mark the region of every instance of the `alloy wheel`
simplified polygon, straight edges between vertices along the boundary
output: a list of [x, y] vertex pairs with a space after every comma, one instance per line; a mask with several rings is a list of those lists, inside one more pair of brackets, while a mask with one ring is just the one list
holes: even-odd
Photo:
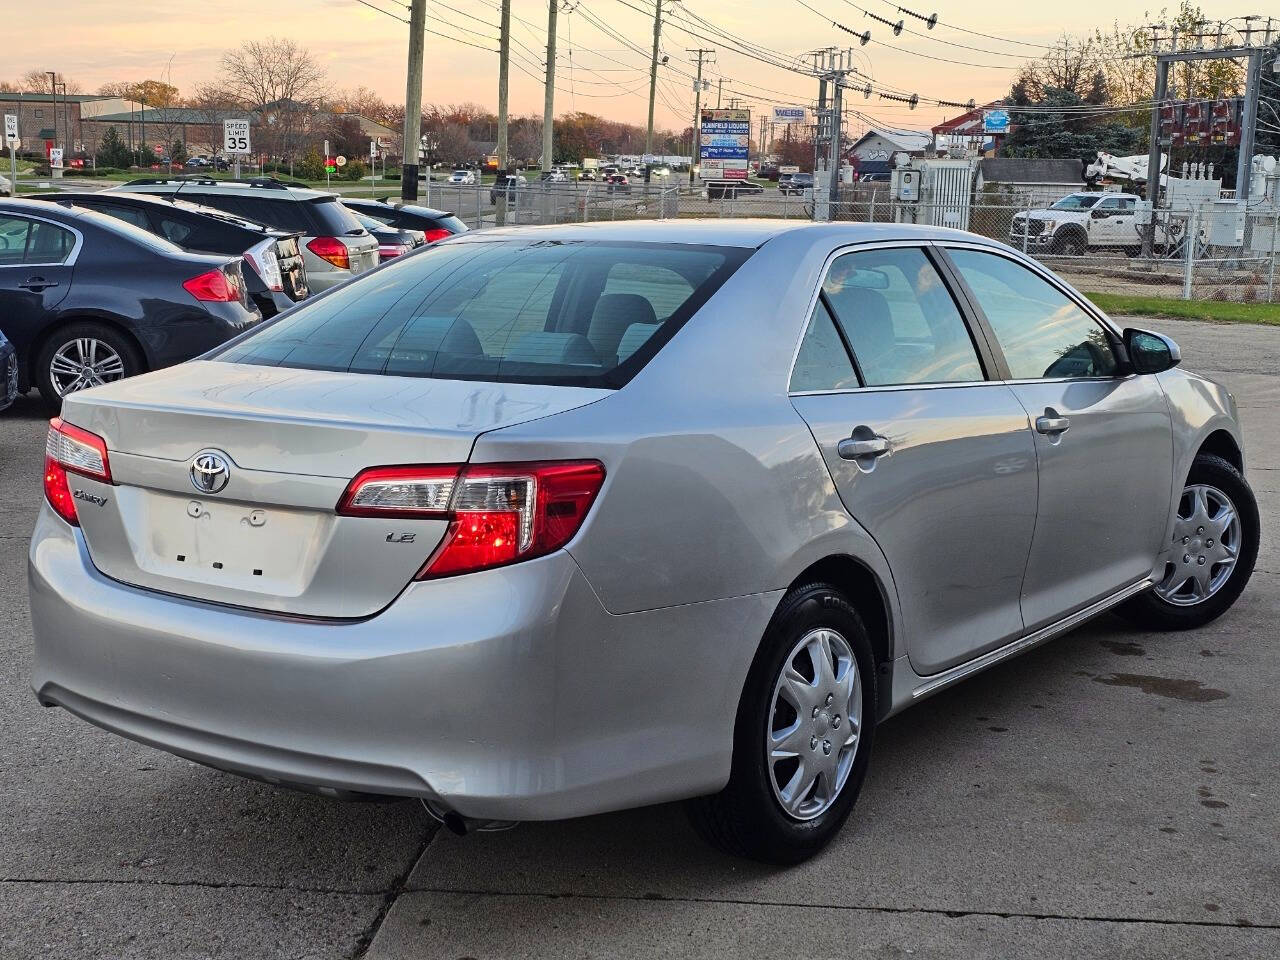
[[1154, 587], [1156, 595], [1169, 604], [1186, 607], [1201, 603], [1218, 592], [1227, 582], [1235, 568], [1241, 545], [1241, 525], [1237, 510], [1229, 497], [1217, 487], [1198, 483], [1184, 488], [1175, 519], [1171, 558], [1166, 564], [1164, 578]]
[[856, 659], [848, 641], [837, 631], [820, 627], [805, 634], [787, 655], [773, 690], [772, 704], [765, 732], [766, 762], [774, 795], [786, 813], [797, 820], [812, 820], [831, 808], [847, 780], [857, 754], [862, 726], [862, 689]]
[[50, 380], [59, 397], [81, 389], [121, 379], [125, 376], [124, 360], [109, 344], [92, 337], [79, 337], [63, 343], [52, 356], [49, 366]]

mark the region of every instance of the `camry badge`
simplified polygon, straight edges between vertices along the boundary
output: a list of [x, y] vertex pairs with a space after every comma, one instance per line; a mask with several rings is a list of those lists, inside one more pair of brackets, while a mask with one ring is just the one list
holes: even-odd
[[198, 491], [205, 494], [219, 493], [227, 486], [230, 476], [230, 467], [227, 458], [222, 454], [212, 451], [202, 451], [193, 458], [189, 470], [192, 486]]

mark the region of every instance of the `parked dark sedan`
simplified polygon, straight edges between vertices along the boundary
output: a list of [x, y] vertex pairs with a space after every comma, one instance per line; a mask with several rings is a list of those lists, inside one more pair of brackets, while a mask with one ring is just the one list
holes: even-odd
[[306, 298], [309, 294], [299, 242], [300, 233], [273, 228], [208, 206], [150, 195], [104, 191], [100, 192], [72, 192], [44, 195], [40, 199], [82, 207], [112, 216], [162, 237], [187, 251], [242, 256], [248, 269], [243, 271], [246, 287], [251, 300], [266, 319]]
[[47, 401], [57, 405], [70, 392], [177, 363], [204, 352], [257, 323], [262, 317], [248, 300], [239, 257], [190, 253], [163, 239], [121, 220], [79, 207], [66, 207], [35, 200], [0, 200], [0, 315], [18, 356], [18, 389], [36, 386]]
[[452, 213], [423, 206], [386, 198], [378, 200], [343, 197], [342, 204], [355, 212], [371, 218], [389, 227], [413, 232], [420, 243], [430, 244], [455, 234], [466, 232], [468, 228], [464, 222]]
[[361, 224], [377, 241], [380, 262], [385, 262], [409, 252], [421, 244], [414, 232], [388, 226], [369, 216], [353, 210], [352, 213]]
[[7, 409], [13, 402], [18, 392], [18, 363], [15, 349], [0, 331], [0, 410]]

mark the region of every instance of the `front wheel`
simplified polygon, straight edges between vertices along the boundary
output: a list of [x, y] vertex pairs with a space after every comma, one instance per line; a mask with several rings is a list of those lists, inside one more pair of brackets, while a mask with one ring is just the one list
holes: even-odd
[[827, 584], [814, 583], [793, 590], [784, 598], [767, 631], [750, 672], [738, 709], [731, 776], [721, 793], [688, 802], [692, 823], [705, 840], [731, 854], [778, 864], [798, 863], [821, 850], [837, 833], [851, 811], [867, 773], [876, 723], [877, 689], [874, 656], [862, 619], [839, 591]]
[[1234, 466], [1220, 457], [1203, 454], [1196, 456], [1175, 511], [1171, 546], [1155, 587], [1121, 606], [1120, 613], [1140, 626], [1165, 630], [1191, 629], [1209, 623], [1230, 608], [1246, 586], [1255, 565], [1259, 541], [1259, 517], [1256, 499], [1246, 480]]

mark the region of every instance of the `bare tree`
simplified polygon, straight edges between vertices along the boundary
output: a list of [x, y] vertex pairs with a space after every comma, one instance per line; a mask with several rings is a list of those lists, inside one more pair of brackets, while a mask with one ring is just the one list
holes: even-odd
[[[52, 89], [48, 72], [33, 67], [19, 79], [18, 83], [22, 91], [32, 93], [51, 93]], [[81, 92], [82, 88], [78, 82], [68, 78], [60, 72], [55, 72], [56, 82], [60, 85], [65, 83], [67, 94], [77, 94]]]
[[271, 37], [264, 41], [249, 41], [222, 56], [219, 82], [228, 97], [259, 113], [262, 124], [264, 145], [267, 152], [292, 161], [305, 135], [311, 130], [315, 113], [329, 90], [324, 68], [309, 51], [291, 39]]

